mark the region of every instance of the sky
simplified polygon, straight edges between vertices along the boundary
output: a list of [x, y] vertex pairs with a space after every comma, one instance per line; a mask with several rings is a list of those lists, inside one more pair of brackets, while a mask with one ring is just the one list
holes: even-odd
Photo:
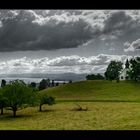
[[78, 74], [89, 73], [104, 73], [108, 65], [111, 60], [115, 60], [125, 62], [127, 58], [129, 59], [136, 56], [140, 56], [140, 10], [0, 10], [0, 74], [6, 75], [11, 74], [38, 73], [51, 74], [74, 73]]

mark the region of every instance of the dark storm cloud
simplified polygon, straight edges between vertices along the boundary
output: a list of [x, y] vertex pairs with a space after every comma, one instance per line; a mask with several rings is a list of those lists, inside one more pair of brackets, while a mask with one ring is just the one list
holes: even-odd
[[86, 42], [92, 38], [92, 30], [89, 24], [83, 20], [81, 19], [76, 20], [78, 21], [70, 21], [66, 23], [65, 22], [61, 22], [56, 19], [49, 19], [45, 24], [41, 25], [40, 25], [35, 22], [33, 22], [37, 17], [38, 16], [32, 13], [29, 13], [22, 11], [12, 18], [4, 19], [0, 20], [2, 21], [2, 26], [0, 29], [0, 51], [11, 51], [40, 50], [52, 50], [64, 48], [74, 48]]
[[123, 10], [122, 12], [122, 10], [120, 11], [111, 12], [107, 19], [104, 22], [104, 28], [102, 33], [108, 35], [116, 36], [119, 40], [120, 41], [125, 41], [125, 42], [129, 40], [130, 41], [137, 40], [135, 39], [139, 38], [140, 34], [140, 19], [139, 15], [140, 13], [136, 13], [136, 11]]
[[109, 17], [104, 21], [105, 26], [104, 27], [104, 31], [102, 31], [106, 34], [111, 33], [117, 35], [115, 36], [119, 35], [117, 36], [124, 34], [131, 26], [133, 21], [131, 16], [127, 15], [125, 11], [116, 11], [118, 12], [111, 13]]
[[93, 42], [92, 48], [95, 53], [99, 52], [103, 50], [103, 52], [112, 50], [120, 52], [124, 51], [124, 42], [132, 42], [140, 37], [140, 15], [139, 11], [123, 10], [84, 10], [25, 10], [0, 10], [0, 51], [10, 51], [41, 50], [52, 50], [68, 48], [79, 48], [85, 44], [89, 45], [89, 42]]

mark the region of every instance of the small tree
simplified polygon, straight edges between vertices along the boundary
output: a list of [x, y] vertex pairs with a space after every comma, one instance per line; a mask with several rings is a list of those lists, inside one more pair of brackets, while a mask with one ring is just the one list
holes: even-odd
[[46, 104], [51, 105], [55, 104], [55, 98], [51, 96], [45, 95], [47, 94], [41, 94], [43, 95], [39, 95], [39, 111], [42, 111], [42, 105]]
[[2, 79], [1, 86], [2, 87], [6, 86], [6, 80]]
[[36, 88], [36, 83], [35, 82], [31, 82], [30, 86], [33, 88]]
[[57, 81], [56, 86], [59, 86], [59, 83]]
[[69, 83], [72, 83], [72, 80], [69, 80]]
[[28, 106], [29, 105], [33, 104], [35, 97], [35, 95], [32, 88], [27, 86], [23, 81], [19, 80], [14, 80], [16, 81], [11, 81], [10, 84], [6, 85], [3, 89], [3, 95], [7, 100], [7, 106], [11, 108], [9, 109], [13, 111], [13, 116], [16, 117], [16, 113], [18, 109], [22, 109]]
[[39, 85], [39, 90], [47, 89], [46, 88], [48, 84], [47, 81], [48, 80], [42, 79]]

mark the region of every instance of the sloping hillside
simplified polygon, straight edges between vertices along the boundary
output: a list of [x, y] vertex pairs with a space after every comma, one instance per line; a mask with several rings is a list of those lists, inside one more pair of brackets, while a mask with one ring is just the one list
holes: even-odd
[[73, 100], [98, 101], [140, 101], [140, 83], [132, 82], [128, 81], [124, 81], [119, 83], [107, 81], [79, 81], [81, 82], [77, 82], [69, 84], [63, 85], [57, 87], [46, 89], [39, 92], [41, 93], [45, 93], [52, 96], [56, 97], [56, 100], [66, 100], [68, 101]]

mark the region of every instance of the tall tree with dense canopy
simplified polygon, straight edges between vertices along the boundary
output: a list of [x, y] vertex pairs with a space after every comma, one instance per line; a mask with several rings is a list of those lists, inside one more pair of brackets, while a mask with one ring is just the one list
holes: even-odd
[[122, 64], [123, 66], [122, 62], [118, 61], [111, 61], [107, 68], [106, 73], [105, 71], [105, 76], [107, 80], [114, 80], [118, 79], [120, 71], [122, 70]]
[[35, 97], [35, 92], [33, 92], [33, 88], [30, 87], [26, 85], [23, 81], [19, 80], [14, 80], [16, 81], [11, 81], [10, 84], [6, 85], [3, 89], [3, 95], [7, 100], [7, 107], [11, 108], [9, 109], [13, 111], [13, 116], [16, 117], [16, 113], [18, 109], [21, 109], [27, 107], [29, 105], [33, 104]]
[[140, 57], [136, 57], [138, 58], [132, 58], [129, 63], [130, 63], [130, 69], [128, 73], [131, 80], [133, 80], [138, 81], [136, 80], [140, 79]]

